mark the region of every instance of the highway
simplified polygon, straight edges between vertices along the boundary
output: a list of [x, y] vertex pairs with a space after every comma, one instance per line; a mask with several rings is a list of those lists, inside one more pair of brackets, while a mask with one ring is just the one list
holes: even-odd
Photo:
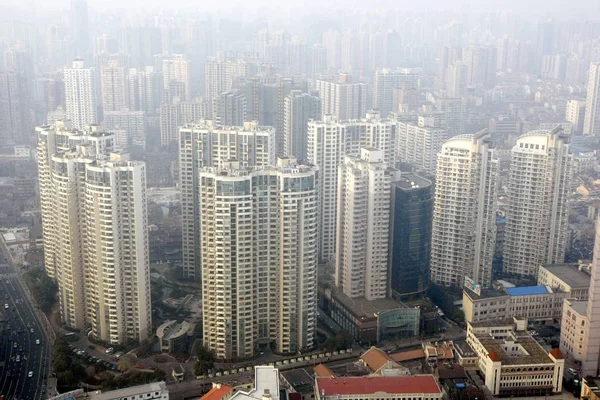
[[49, 348], [46, 336], [32, 306], [25, 295], [14, 267], [6, 264], [0, 264], [0, 303], [2, 319], [0, 326], [0, 396], [7, 400], [40, 400], [45, 398], [46, 376], [48, 370]]

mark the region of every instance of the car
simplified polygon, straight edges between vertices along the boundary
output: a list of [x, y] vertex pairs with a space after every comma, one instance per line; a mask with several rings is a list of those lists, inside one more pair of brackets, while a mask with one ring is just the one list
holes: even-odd
[[30, 333], [34, 333], [34, 329], [32, 327], [30, 330]]
[[13, 342], [13, 348], [17, 348], [18, 347], [18, 343], [16, 342], [17, 341]]
[[5, 302], [4, 308], [7, 309], [9, 308], [9, 305], [6, 303]]
[[36, 345], [40, 345], [40, 340], [38, 339], [36, 339]]
[[570, 374], [577, 375], [577, 371], [573, 368], [569, 368], [568, 371]]
[[114, 352], [114, 348], [112, 347], [110, 347], [110, 348], [106, 350], [106, 354], [112, 354]]
[[21, 360], [21, 359], [20, 355], [17, 355], [16, 358], [16, 362], [20, 362]]
[[29, 371], [28, 376], [30, 378], [34, 377], [33, 376], [33, 371]]

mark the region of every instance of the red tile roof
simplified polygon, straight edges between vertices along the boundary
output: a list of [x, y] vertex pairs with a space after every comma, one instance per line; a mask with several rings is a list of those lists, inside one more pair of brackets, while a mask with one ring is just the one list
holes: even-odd
[[554, 348], [550, 353], [554, 358], [558, 360], [559, 359], [564, 359], [564, 357], [563, 355], [558, 348]]
[[418, 394], [422, 393], [427, 394], [436, 394], [441, 393], [440, 389], [432, 375], [418, 375], [414, 376], [391, 376], [381, 377], [377, 376], [359, 377], [331, 378], [317, 378], [316, 382], [319, 393], [324, 391], [325, 395], [364, 395], [373, 394], [380, 392], [391, 394]]
[[425, 352], [421, 349], [414, 349], [416, 350], [411, 350], [398, 353], [392, 354], [390, 356], [394, 361], [399, 362], [413, 360], [423, 358], [425, 357]]
[[220, 400], [227, 396], [233, 389], [233, 388], [227, 385], [221, 384], [219, 385], [214, 385], [213, 388], [202, 397], [201, 396], [201, 400]]
[[314, 373], [316, 377], [336, 377], [336, 375], [327, 366], [323, 364], [320, 364], [314, 367]]
[[381, 350], [375, 347], [372, 347], [361, 356], [361, 360], [374, 372], [378, 371], [389, 362], [392, 361], [391, 357]]

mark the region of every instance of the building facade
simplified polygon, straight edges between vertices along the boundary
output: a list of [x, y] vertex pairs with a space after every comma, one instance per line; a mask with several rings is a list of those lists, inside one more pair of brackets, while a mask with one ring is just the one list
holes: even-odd
[[104, 118], [103, 127], [107, 130], [122, 130], [126, 132], [123, 142], [119, 144], [122, 149], [130, 148], [130, 146], [135, 146], [145, 148], [146, 146], [145, 121], [144, 111], [137, 111], [121, 110], [119, 111], [104, 112]]
[[483, 130], [474, 135], [460, 135], [444, 143], [438, 156], [431, 250], [431, 278], [434, 283], [446, 286], [462, 286], [466, 276], [483, 285], [490, 284], [496, 230], [495, 221], [495, 209], [498, 161], [487, 131]]
[[129, 160], [128, 154], [115, 152], [115, 136], [92, 129], [85, 131], [73, 131], [68, 121], [36, 129], [38, 134], [38, 166], [40, 173], [40, 192], [46, 267], [49, 275], [58, 281], [61, 318], [67, 326], [79, 329], [90, 328], [95, 338], [112, 343], [123, 343], [129, 340], [143, 341], [151, 335], [151, 323], [146, 185], [145, 164]]
[[64, 69], [66, 112], [67, 119], [71, 121], [74, 129], [82, 130], [88, 125], [92, 125], [98, 123], [97, 106], [97, 87], [95, 70], [92, 68], [86, 68], [83, 60], [78, 59], [73, 62], [72, 67]]
[[232, 160], [236, 160], [244, 167], [275, 165], [275, 133], [273, 127], [261, 127], [255, 122], [248, 122], [239, 127], [225, 127], [214, 124], [213, 121], [207, 120], [181, 127], [179, 131], [179, 159], [183, 233], [182, 232], [183, 272], [186, 278], [199, 281], [201, 276], [200, 267], [201, 263], [200, 242], [201, 232], [199, 228], [199, 201], [198, 197], [199, 185], [198, 175], [200, 167], [221, 166]]
[[423, 118], [420, 123], [406, 122], [398, 122], [397, 127], [397, 161], [408, 162], [418, 169], [432, 176], [436, 175], [437, 156], [447, 138], [447, 131], [438, 127], [430, 126], [429, 119]]
[[360, 159], [346, 156], [343, 164], [339, 166], [338, 183], [336, 273], [336, 285], [350, 298], [363, 297], [370, 301], [387, 297], [388, 259], [391, 183], [394, 173], [383, 160], [383, 151], [372, 148], [362, 148]]
[[394, 100], [394, 89], [402, 87], [406, 90], [415, 89], [419, 86], [419, 81], [422, 70], [415, 68], [409, 68], [391, 69], [386, 68], [382, 69], [378, 69], [375, 74], [374, 90], [373, 95], [373, 105], [380, 113], [384, 118], [389, 116], [390, 112], [399, 112], [393, 108]]
[[363, 118], [367, 110], [367, 84], [363, 83], [355, 83], [351, 82], [351, 77], [347, 76], [342, 76], [338, 82], [334, 82], [322, 80], [316, 80], [316, 89], [319, 93], [322, 103], [322, 115], [331, 115], [341, 120], [339, 121]]
[[431, 241], [434, 197], [434, 187], [431, 181], [413, 173], [402, 173], [400, 177], [394, 180], [391, 185], [390, 242], [390, 283], [391, 295], [396, 298], [410, 298], [424, 294], [429, 287], [430, 277]]
[[167, 147], [177, 143], [179, 128], [184, 125], [198, 122], [206, 117], [206, 103], [199, 101], [189, 102], [176, 100], [172, 103], [168, 104], [162, 104], [160, 107], [160, 138], [161, 146]]
[[509, 200], [506, 214], [507, 220], [506, 224], [503, 263], [503, 271], [510, 273], [536, 276], [540, 265], [564, 262], [566, 248], [568, 225], [568, 209], [567, 204], [572, 174], [573, 156], [569, 149], [568, 138], [561, 136], [558, 128], [551, 131], [533, 131], [520, 137], [512, 150], [507, 193]]
[[103, 112], [111, 112], [120, 111], [128, 106], [127, 101], [127, 89], [125, 72], [125, 68], [119, 64], [118, 60], [109, 60], [107, 64], [101, 67], [101, 89]]
[[308, 122], [311, 120], [321, 120], [321, 99], [298, 90], [293, 90], [285, 97], [284, 112], [284, 133], [280, 136], [283, 140], [283, 152], [285, 156], [292, 156], [300, 160], [307, 160], [307, 136]]
[[296, 164], [294, 159], [279, 159], [277, 167], [260, 167], [253, 170], [241, 168], [237, 162], [221, 168], [205, 167], [199, 171], [199, 194], [200, 214], [203, 309], [203, 342], [219, 359], [246, 358], [254, 356], [259, 343], [275, 342], [277, 353], [294, 353], [313, 348], [316, 331], [318, 173], [315, 168]]
[[485, 323], [467, 323], [467, 343], [475, 352], [479, 358], [478, 366], [485, 378], [485, 385], [494, 396], [504, 397], [519, 396], [543, 396], [561, 393], [566, 360], [558, 348], [548, 352], [526, 332], [527, 319], [516, 319], [500, 321]]
[[584, 135], [600, 136], [600, 62], [592, 62], [589, 68], [587, 92], [583, 130]]

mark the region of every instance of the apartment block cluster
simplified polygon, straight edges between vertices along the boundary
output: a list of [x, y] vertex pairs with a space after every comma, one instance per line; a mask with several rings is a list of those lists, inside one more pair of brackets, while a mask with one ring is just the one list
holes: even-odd
[[129, 153], [120, 151], [116, 135], [100, 131], [97, 126], [87, 126], [77, 130], [70, 121], [58, 121], [51, 125], [36, 128], [38, 142], [37, 151], [45, 264], [48, 275], [58, 281], [60, 312], [63, 323], [70, 328], [85, 330], [89, 328], [95, 338], [111, 343], [123, 343], [131, 340], [141, 342], [152, 335], [148, 246], [148, 232], [145, 163], [130, 159]]

